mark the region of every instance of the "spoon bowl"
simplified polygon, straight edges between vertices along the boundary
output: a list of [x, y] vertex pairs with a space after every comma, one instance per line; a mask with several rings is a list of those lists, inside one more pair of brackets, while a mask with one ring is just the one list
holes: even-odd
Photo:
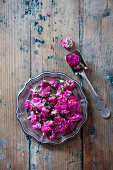
[[76, 74], [80, 73], [88, 68], [87, 64], [85, 63], [81, 54], [79, 50], [74, 50], [74, 51], [70, 53], [66, 56], [65, 57], [65, 58], [68, 63], [68, 56], [72, 54], [78, 55], [79, 56], [79, 60], [80, 62], [84, 67], [85, 68], [76, 69], [76, 70], [72, 67], [70, 66], [72, 70], [74, 73], [75, 74]]

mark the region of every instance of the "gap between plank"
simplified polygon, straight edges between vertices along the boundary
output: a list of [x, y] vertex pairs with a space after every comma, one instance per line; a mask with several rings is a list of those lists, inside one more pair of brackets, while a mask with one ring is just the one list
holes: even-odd
[[[84, 7], [81, 5], [84, 5], [84, 0], [78, 0], [78, 18], [79, 22], [78, 20], [79, 26], [79, 48], [82, 53], [83, 41], [83, 32], [84, 34], [83, 29], [83, 18], [81, 17], [83, 17], [81, 12], [81, 8]], [[81, 169], [84, 170], [84, 151], [83, 136], [83, 127], [82, 127], [80, 132], [81, 142]], [[82, 79], [80, 76], [80, 84], [82, 88], [83, 86]]]
[[[28, 137], [29, 143], [29, 170], [31, 170], [31, 137], [30, 136]], [[32, 70], [31, 65], [31, 22], [30, 25], [30, 79], [32, 75], [32, 71], [31, 68]]]

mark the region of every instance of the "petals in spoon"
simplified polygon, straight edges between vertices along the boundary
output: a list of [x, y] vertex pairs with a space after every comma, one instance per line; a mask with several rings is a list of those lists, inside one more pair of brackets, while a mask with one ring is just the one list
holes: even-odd
[[66, 60], [67, 62], [70, 66], [72, 70], [75, 74], [77, 74], [87, 69], [87, 64], [85, 63], [79, 50], [74, 50], [74, 51], [70, 53], [66, 56]]

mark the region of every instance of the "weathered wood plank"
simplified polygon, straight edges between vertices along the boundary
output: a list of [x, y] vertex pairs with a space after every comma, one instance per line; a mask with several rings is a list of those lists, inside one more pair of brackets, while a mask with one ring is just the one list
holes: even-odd
[[19, 123], [16, 118], [16, 96], [22, 85], [30, 76], [30, 50], [29, 46], [30, 42], [30, 27], [27, 22], [27, 20], [22, 17], [22, 14], [25, 13], [25, 4], [23, 7], [21, 0], [17, 1], [11, 0], [5, 1], [0, 1], [0, 102], [0, 158], [0, 170], [13, 169], [20, 170], [20, 169], [24, 170], [29, 168], [29, 139], [28, 142], [23, 132]]
[[[111, 117], [106, 120], [99, 115], [99, 111], [95, 107], [93, 100], [92, 95], [85, 83], [85, 90], [87, 97], [89, 101], [89, 112], [88, 119], [85, 125], [84, 130], [84, 168], [88, 170], [91, 169], [99, 170], [108, 169], [113, 170], [113, 165], [112, 161], [113, 157], [113, 141], [112, 128], [113, 120], [112, 115], [113, 107], [112, 103], [113, 87], [112, 79], [113, 81], [113, 58], [112, 54], [113, 50], [113, 35], [113, 5], [111, 1], [101, 0], [90, 1], [88, 0], [84, 0], [84, 9], [82, 12], [82, 17], [84, 18], [83, 23], [83, 41], [82, 52], [84, 56], [85, 61], [89, 64], [89, 70], [87, 71], [87, 75], [94, 87], [97, 92], [105, 102], [107, 106], [111, 111]], [[107, 82], [106, 75], [109, 80]]]
[[[107, 120], [102, 119], [99, 115], [99, 113], [95, 108], [92, 96], [86, 84], [84, 88], [89, 102], [89, 114], [87, 123], [86, 123], [83, 131], [84, 135], [83, 137], [84, 141], [84, 159], [81, 161], [82, 151], [82, 142], [80, 138], [80, 132], [75, 138], [71, 139], [60, 145], [39, 144], [33, 138], [31, 141], [31, 146], [23, 134], [20, 126], [16, 118], [15, 110], [16, 108], [16, 95], [22, 85], [30, 76], [34, 76], [43, 71], [58, 71], [63, 72], [75, 79], [72, 72], [66, 63], [64, 57], [68, 52], [61, 47], [61, 41], [64, 37], [71, 36], [75, 42], [75, 47], [77, 48], [79, 43], [86, 61], [89, 65], [89, 69], [87, 72], [88, 77], [98, 93], [112, 111], [113, 107], [112, 105], [113, 93], [113, 63], [112, 54], [113, 46], [112, 48], [113, 41], [112, 37], [113, 21], [113, 5], [111, 0], [97, 1], [82, 0], [78, 1], [74, 0], [46, 1], [42, 0], [34, 1], [27, 0], [23, 1], [17, 1], [11, 0], [6, 1], [2, 0], [0, 4], [1, 9], [0, 14], [0, 71], [0, 149], [0, 169], [29, 169], [29, 160], [31, 165], [31, 169], [40, 169], [38, 170], [47, 169], [69, 169], [73, 170], [77, 169], [81, 169], [83, 160], [84, 160], [84, 169], [103, 169], [113, 169], [112, 161], [113, 155], [113, 144], [112, 125], [113, 123], [112, 116]], [[51, 17], [46, 17], [47, 12], [51, 13]], [[29, 152], [32, 154], [30, 158]]]
[[[31, 26], [31, 70], [32, 76], [36, 76], [39, 73], [43, 71], [57, 71], [61, 72], [66, 73], [73, 78], [75, 77], [66, 62], [64, 56], [70, 53], [61, 47], [61, 40], [66, 37], [71, 36], [76, 43], [77, 47], [79, 43], [78, 19], [78, 2], [75, 0], [67, 1], [69, 0], [51, 1], [46, 1], [42, 0], [44, 1], [39, 1], [39, 7], [34, 17], [34, 22]], [[71, 139], [64, 143], [60, 145], [38, 144], [33, 138], [31, 141], [31, 169], [44, 170], [48, 169], [63, 170], [70, 170], [81, 169], [81, 145], [80, 132], [75, 138]], [[45, 16], [47, 12], [51, 14], [50, 18]], [[42, 6], [40, 5], [42, 2]]]

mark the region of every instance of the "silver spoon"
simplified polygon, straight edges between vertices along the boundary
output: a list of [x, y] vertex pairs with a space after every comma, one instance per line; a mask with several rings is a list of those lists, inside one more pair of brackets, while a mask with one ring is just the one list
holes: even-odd
[[105, 105], [104, 101], [101, 100], [100, 97], [96, 92], [88, 79], [84, 71], [84, 69], [85, 71], [88, 67], [84, 61], [81, 54], [79, 50], [74, 50], [74, 51], [67, 55], [66, 58], [66, 62], [68, 57], [68, 56], [73, 53], [79, 56], [79, 60], [80, 62], [84, 67], [80, 69], [76, 69], [76, 70], [72, 68], [74, 67], [70, 66], [76, 76], [78, 74], [80, 75], [85, 79], [89, 86], [93, 94], [94, 100], [96, 104], [96, 108], [100, 111], [101, 116], [104, 118], [108, 118], [110, 115], [110, 111], [109, 109], [105, 107]]

